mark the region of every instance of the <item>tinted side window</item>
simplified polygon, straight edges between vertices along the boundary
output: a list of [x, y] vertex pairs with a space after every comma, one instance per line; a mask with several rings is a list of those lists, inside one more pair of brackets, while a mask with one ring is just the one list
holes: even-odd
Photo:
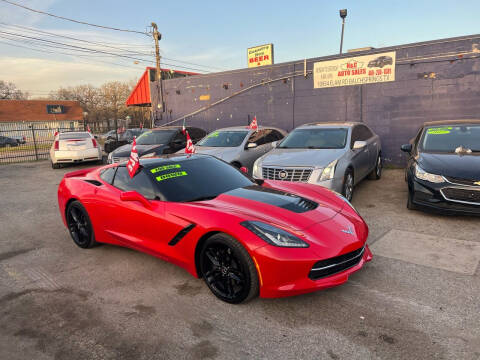
[[107, 169], [106, 169], [101, 172], [100, 177], [106, 182], [110, 184], [112, 184], [114, 178], [116, 167], [112, 167]]
[[271, 132], [273, 130], [267, 129], [263, 129], [257, 131], [251, 135], [248, 141], [248, 143], [255, 143], [259, 146], [262, 145], [272, 141], [267, 141], [267, 137]]
[[353, 146], [355, 142], [356, 141], [360, 141], [360, 133], [359, 128], [360, 127], [356, 126], [350, 131], [352, 131], [351, 136], [351, 142], [350, 146], [353, 150]]
[[[185, 144], [186, 142], [186, 134], [185, 136], [182, 132], [178, 132], [173, 138], [172, 142], [176, 142], [176, 141], [180, 140], [182, 144]], [[191, 136], [190, 132], [189, 133]]]
[[358, 139], [356, 140], [365, 141], [366, 141], [370, 139], [373, 135], [373, 134], [367, 127], [362, 125], [358, 125], [356, 128], [358, 129]]
[[125, 191], [136, 191], [141, 194], [148, 199], [155, 199], [156, 195], [151, 181], [147, 174], [142, 170], [135, 175], [132, 179], [131, 179], [125, 166], [118, 167], [115, 175], [113, 185], [119, 189]]
[[204, 130], [197, 128], [187, 128], [188, 131], [193, 141], [195, 142], [201, 139], [206, 136], [206, 132]]

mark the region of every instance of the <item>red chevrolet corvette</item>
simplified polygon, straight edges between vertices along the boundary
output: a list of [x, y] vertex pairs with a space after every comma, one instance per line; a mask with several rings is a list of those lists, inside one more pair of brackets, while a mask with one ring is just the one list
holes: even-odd
[[201, 155], [171, 155], [166, 158], [140, 159], [140, 167], [133, 179], [129, 176], [125, 164], [114, 164], [98, 168], [82, 170], [66, 174], [59, 186], [58, 197], [61, 215], [76, 245], [87, 249], [98, 243], [106, 243], [128, 247], [154, 255], [183, 267], [195, 277], [203, 278], [210, 289], [221, 300], [231, 303], [239, 303], [259, 295], [263, 297], [279, 297], [305, 293], [338, 285], [346, 282], [350, 274], [360, 269], [372, 256], [367, 244], [368, 227], [350, 204], [340, 195], [316, 185], [279, 181], [253, 180], [232, 166], [211, 156]]

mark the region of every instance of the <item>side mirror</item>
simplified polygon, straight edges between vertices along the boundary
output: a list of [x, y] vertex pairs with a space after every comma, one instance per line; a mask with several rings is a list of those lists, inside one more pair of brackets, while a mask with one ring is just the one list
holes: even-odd
[[401, 151], [408, 153], [411, 153], [413, 148], [412, 144], [404, 144], [402, 145], [401, 146]]
[[147, 208], [151, 208], [151, 203], [142, 195], [139, 193], [135, 191], [128, 191], [126, 192], [122, 192], [120, 195], [120, 199], [123, 201], [137, 201], [141, 203]]
[[248, 174], [248, 168], [246, 167], [241, 167], [240, 170], [241, 171], [246, 174]]
[[355, 141], [354, 146], [353, 144], [353, 148], [354, 150], [361, 149], [362, 149], [367, 146], [367, 142], [365, 141]]
[[252, 149], [257, 147], [257, 143], [248, 143], [247, 145], [247, 149]]
[[93, 136], [95, 137], [93, 138], [98, 139], [98, 136], [96, 135]]

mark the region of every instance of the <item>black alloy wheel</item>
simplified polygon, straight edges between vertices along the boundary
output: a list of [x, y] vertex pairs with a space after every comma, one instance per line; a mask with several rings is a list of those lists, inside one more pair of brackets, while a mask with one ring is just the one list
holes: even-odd
[[345, 173], [343, 188], [342, 195], [349, 201], [351, 201], [353, 197], [354, 187], [354, 179], [353, 174], [351, 170], [347, 170], [346, 175]]
[[249, 300], [258, 295], [259, 288], [258, 277], [254, 263], [245, 248], [237, 241], [231, 237], [225, 234], [217, 234], [207, 239], [201, 252], [200, 259], [201, 272], [205, 282], [215, 296], [224, 301], [229, 303], [236, 304]]
[[87, 212], [83, 206], [79, 201], [73, 201], [68, 207], [66, 213], [66, 218], [68, 227], [70, 234], [76, 245], [84, 249], [93, 247], [96, 244], [92, 226]]

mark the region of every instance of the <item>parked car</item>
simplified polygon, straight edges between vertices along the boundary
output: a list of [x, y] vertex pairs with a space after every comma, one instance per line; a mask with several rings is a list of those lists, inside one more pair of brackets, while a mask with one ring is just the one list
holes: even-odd
[[26, 136], [11, 136], [12, 139], [16, 140], [18, 144], [25, 144], [26, 142]]
[[143, 133], [149, 129], [132, 128], [122, 132], [117, 135], [115, 131], [107, 136], [107, 139], [104, 144], [104, 149], [106, 153], [109, 153], [121, 146], [132, 142], [134, 137], [139, 137]]
[[409, 144], [402, 145], [401, 150], [409, 154], [408, 162], [406, 170], [406, 179], [408, 186], [408, 193], [407, 208], [412, 209], [433, 209], [446, 213], [480, 214], [480, 120], [458, 120], [452, 121], [429, 122], [424, 124]]
[[257, 297], [280, 297], [311, 292], [345, 283], [353, 272], [361, 269], [373, 257], [367, 245], [368, 226], [345, 200], [331, 191], [313, 185], [275, 181], [254, 181], [232, 166], [210, 155], [176, 155], [159, 158], [140, 159], [140, 168], [132, 179], [129, 175], [125, 163], [109, 165], [100, 168], [80, 170], [66, 175], [59, 185], [58, 196], [60, 214], [75, 244], [81, 248], [90, 248], [98, 242], [124, 246], [148, 253], [181, 266], [194, 276], [203, 279], [214, 295], [227, 303], [239, 303]]
[[230, 163], [238, 168], [243, 167], [251, 169], [256, 159], [272, 149], [274, 142], [282, 139], [286, 136], [286, 131], [271, 127], [264, 127], [260, 126], [256, 131], [249, 129], [243, 126], [220, 129], [213, 131], [196, 144], [196, 152], [202, 154], [209, 154]]
[[275, 149], [261, 157], [254, 164], [253, 174], [254, 178], [301, 182], [306, 182], [323, 186], [342, 194], [350, 201], [353, 197], [354, 187], [363, 179], [368, 176], [372, 179], [380, 179], [382, 171], [381, 144], [379, 137], [369, 127], [362, 123], [351, 122], [349, 123], [314, 123], [301, 126], [293, 130]]
[[391, 65], [393, 64], [393, 60], [392, 57], [388, 56], [380, 56], [372, 60], [368, 63], [368, 67], [378, 67], [382, 68], [386, 65]]
[[[182, 126], [167, 126], [165, 127], [155, 128], [144, 132], [136, 139], [137, 151], [139, 156], [155, 156], [163, 154], [171, 154], [185, 147], [186, 143], [186, 137], [182, 132]], [[131, 144], [126, 144], [109, 153], [108, 158], [108, 163], [127, 161], [131, 152]], [[194, 127], [187, 127], [193, 143], [195, 143], [206, 135], [206, 131], [202, 129]]]
[[7, 147], [18, 146], [19, 144], [16, 140], [10, 137], [2, 136], [0, 136], [0, 147]]
[[105, 140], [116, 139], [115, 135], [116, 131], [115, 130], [111, 130], [107, 132], [108, 133], [103, 134], [100, 136], [102, 140]]
[[73, 163], [95, 161], [102, 161], [102, 152], [101, 148], [92, 134], [86, 131], [81, 132], [68, 132], [60, 133], [55, 136], [54, 141], [50, 150], [50, 155], [52, 168], [57, 169], [63, 164], [68, 163]]

